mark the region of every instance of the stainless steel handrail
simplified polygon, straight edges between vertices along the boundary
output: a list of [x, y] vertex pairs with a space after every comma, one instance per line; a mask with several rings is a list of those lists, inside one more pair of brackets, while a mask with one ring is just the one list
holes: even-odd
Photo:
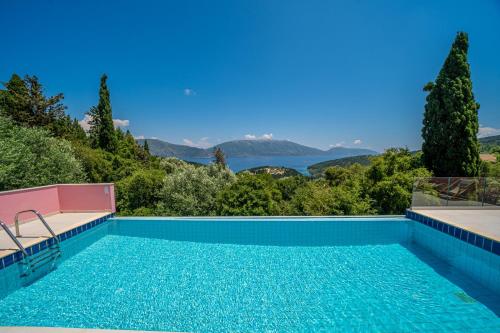
[[30, 212], [34, 213], [37, 216], [47, 229], [55, 240], [58, 245], [59, 245], [59, 240], [57, 236], [40, 213], [36, 210], [32, 209], [22, 211], [18, 212], [15, 216], [15, 223], [16, 237], [21, 237], [19, 229], [19, 222], [18, 218], [20, 214]]
[[23, 254], [26, 257], [28, 257], [28, 254], [26, 250], [22, 244], [19, 241], [16, 236], [12, 233], [8, 227], [4, 222], [0, 220], [0, 226], [4, 229], [7, 234], [12, 240]]

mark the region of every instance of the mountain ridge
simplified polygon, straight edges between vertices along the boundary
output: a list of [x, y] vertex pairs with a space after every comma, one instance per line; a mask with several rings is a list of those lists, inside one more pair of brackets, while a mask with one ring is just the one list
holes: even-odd
[[360, 155], [375, 155], [379, 152], [364, 148], [335, 147], [328, 150], [323, 150], [303, 145], [287, 140], [235, 140], [222, 143], [209, 148], [200, 148], [184, 145], [174, 144], [157, 139], [138, 139], [137, 142], [142, 145], [147, 140], [150, 151], [153, 155], [165, 157], [192, 158], [208, 158], [212, 157], [214, 148], [221, 148], [227, 157], [242, 157], [265, 156], [332, 156], [339, 158]]

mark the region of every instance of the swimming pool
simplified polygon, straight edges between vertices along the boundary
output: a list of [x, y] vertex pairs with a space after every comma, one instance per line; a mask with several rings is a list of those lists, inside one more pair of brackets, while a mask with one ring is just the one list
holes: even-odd
[[[0, 270], [2, 293], [0, 301], [0, 326], [43, 326], [205, 332], [336, 332], [467, 332], [500, 330], [500, 296], [494, 282], [500, 267], [499, 256], [479, 249], [467, 248], [468, 244], [406, 218], [263, 219], [204, 219], [116, 218], [62, 243], [63, 259], [54, 270], [25, 287], [19, 287], [16, 264]], [[489, 275], [489, 280], [480, 280], [482, 275]]]

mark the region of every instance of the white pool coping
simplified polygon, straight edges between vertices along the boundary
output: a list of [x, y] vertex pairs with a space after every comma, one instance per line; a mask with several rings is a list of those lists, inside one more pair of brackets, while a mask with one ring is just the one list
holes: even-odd
[[412, 209], [413, 212], [463, 229], [500, 242], [500, 210], [494, 209], [436, 209]]

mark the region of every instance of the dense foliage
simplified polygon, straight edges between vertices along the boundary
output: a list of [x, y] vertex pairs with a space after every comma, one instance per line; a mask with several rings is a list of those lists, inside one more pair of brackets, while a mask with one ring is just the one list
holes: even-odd
[[180, 161], [175, 162], [175, 159], [163, 160], [161, 164], [167, 171], [172, 170], [164, 178], [160, 188], [160, 199], [157, 205], [157, 214], [162, 215], [174, 215], [203, 216], [216, 215], [216, 198], [218, 193], [234, 182], [235, 177], [233, 173], [223, 165], [216, 163], [211, 164], [207, 166], [196, 166]]
[[479, 146], [477, 135], [479, 126], [478, 121], [478, 113], [479, 105], [475, 101], [472, 89], [469, 65], [467, 61], [468, 43], [468, 38], [465, 32], [458, 33], [447, 58], [437, 78], [435, 83], [428, 83], [424, 89], [429, 92], [425, 109], [423, 124], [422, 135], [424, 141], [422, 146], [424, 165], [437, 176], [478, 176], [480, 169]]
[[84, 182], [86, 178], [81, 164], [75, 157], [74, 150], [66, 140], [53, 138], [47, 130], [16, 126], [14, 122], [0, 115], [0, 190], [6, 190], [44, 185], [55, 183], [69, 183]]
[[[329, 167], [325, 164], [316, 179], [292, 173], [270, 172], [267, 167], [263, 172], [243, 172], [236, 175], [228, 169], [222, 150], [215, 150], [215, 162], [207, 166], [185, 162], [179, 159], [150, 156], [149, 150], [156, 140], [137, 142], [129, 131], [113, 128], [110, 96], [105, 75], [101, 79], [98, 105], [90, 110], [90, 130], [86, 133], [76, 120], [72, 120], [64, 113], [63, 94], [45, 98], [41, 84], [36, 77], [26, 76], [24, 80], [15, 74], [0, 93], [0, 190], [5, 190], [56, 183], [101, 182], [115, 182], [118, 214], [126, 215], [208, 216], [219, 215], [243, 216], [254, 215], [335, 215], [400, 214], [410, 205], [412, 187], [415, 177], [427, 177], [432, 174], [423, 165], [421, 153], [412, 153], [405, 149], [389, 149], [379, 156], [356, 158]], [[482, 175], [500, 176], [500, 163], [482, 163]], [[430, 114], [436, 110], [429, 106]]]

